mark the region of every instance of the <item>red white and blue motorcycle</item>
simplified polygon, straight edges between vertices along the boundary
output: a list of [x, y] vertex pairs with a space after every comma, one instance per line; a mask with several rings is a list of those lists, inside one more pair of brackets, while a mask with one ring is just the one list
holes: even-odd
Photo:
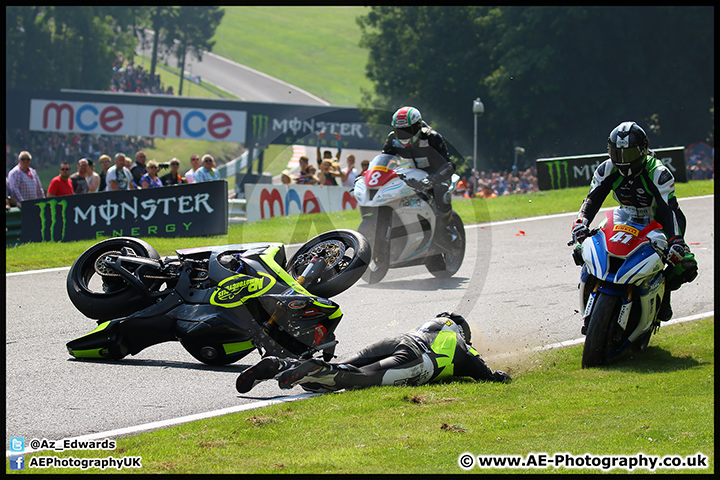
[[[408, 186], [407, 179], [419, 185], [429, 174], [411, 165], [411, 160], [388, 154], [380, 154], [371, 161], [368, 169], [357, 179], [353, 190], [362, 218], [358, 230], [370, 243], [372, 255], [370, 263], [363, 277], [369, 284], [377, 283], [386, 275], [389, 268], [424, 265], [432, 275], [443, 278], [450, 277], [458, 271], [463, 261], [465, 250], [465, 231], [461, 218], [453, 210], [452, 219], [459, 235], [450, 248], [443, 247], [436, 237], [445, 233], [439, 226], [435, 203], [430, 192], [416, 190]], [[448, 191], [452, 192], [457, 176], [455, 175]]]
[[588, 236], [573, 250], [573, 257], [576, 264], [582, 267], [579, 289], [581, 309], [584, 322], [582, 333], [586, 336], [582, 359], [583, 368], [598, 366], [616, 356], [629, 347], [636, 351], [642, 351], [647, 347], [650, 337], [659, 327], [658, 315], [666, 284], [664, 275], [666, 238], [659, 223], [642, 218], [634, 217], [622, 209], [606, 212], [606, 217], [599, 227], [590, 231]]

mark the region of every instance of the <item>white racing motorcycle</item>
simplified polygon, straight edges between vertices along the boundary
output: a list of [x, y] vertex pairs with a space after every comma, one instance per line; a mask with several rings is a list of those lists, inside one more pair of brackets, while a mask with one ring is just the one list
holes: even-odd
[[619, 354], [628, 347], [640, 352], [647, 347], [650, 337], [659, 327], [658, 314], [666, 285], [664, 273], [666, 238], [659, 223], [631, 217], [627, 212], [617, 209], [606, 213], [606, 218], [598, 228], [592, 230], [573, 253], [574, 262], [582, 268], [579, 289], [584, 322], [582, 333], [586, 336], [582, 359], [583, 368], [598, 366]]
[[[440, 245], [436, 237], [445, 233], [439, 224], [437, 212], [431, 194], [413, 189], [404, 180], [413, 179], [417, 184], [428, 176], [425, 171], [415, 168], [409, 159], [382, 153], [373, 159], [368, 168], [356, 181], [353, 192], [358, 204], [362, 218], [358, 231], [366, 237], [371, 246], [371, 261], [363, 277], [370, 285], [383, 279], [389, 268], [424, 265], [433, 276], [443, 278], [450, 277], [458, 271], [463, 261], [465, 250], [465, 232], [461, 217], [453, 211], [452, 220], [459, 234], [449, 249]], [[447, 193], [452, 192], [458, 176], [453, 175], [452, 184]]]

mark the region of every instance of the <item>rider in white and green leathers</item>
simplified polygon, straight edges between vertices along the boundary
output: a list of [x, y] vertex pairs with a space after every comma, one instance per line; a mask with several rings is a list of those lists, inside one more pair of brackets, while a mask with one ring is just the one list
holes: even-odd
[[659, 320], [666, 321], [673, 317], [670, 305], [670, 291], [678, 289], [682, 283], [691, 282], [697, 275], [697, 263], [685, 241], [686, 221], [675, 196], [674, 177], [668, 168], [650, 151], [648, 138], [644, 130], [636, 122], [622, 122], [608, 136], [608, 151], [610, 158], [599, 165], [594, 173], [589, 192], [581, 207], [573, 227], [573, 240], [580, 242], [587, 236], [590, 224], [610, 192], [620, 205], [619, 209], [640, 223], [649, 223], [654, 220], [661, 224], [667, 240], [668, 267], [666, 271], [667, 286], [659, 314]]
[[237, 380], [236, 387], [242, 393], [249, 391], [257, 382], [276, 377], [280, 387], [286, 389], [298, 385], [310, 391], [333, 391], [383, 385], [419, 385], [450, 377], [470, 377], [476, 380], [499, 382], [510, 382], [510, 376], [503, 372], [491, 370], [470, 343], [470, 329], [465, 319], [459, 315], [443, 312], [434, 319], [425, 323], [411, 332], [377, 342], [340, 363], [330, 363], [317, 359], [303, 361], [268, 357], [241, 373]]

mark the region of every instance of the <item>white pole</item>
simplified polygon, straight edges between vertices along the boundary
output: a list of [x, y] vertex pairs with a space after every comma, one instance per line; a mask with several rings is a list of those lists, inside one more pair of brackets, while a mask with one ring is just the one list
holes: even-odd
[[475, 173], [479, 175], [477, 168], [477, 124], [478, 114], [474, 114], [474, 144], [473, 157], [474, 167]]

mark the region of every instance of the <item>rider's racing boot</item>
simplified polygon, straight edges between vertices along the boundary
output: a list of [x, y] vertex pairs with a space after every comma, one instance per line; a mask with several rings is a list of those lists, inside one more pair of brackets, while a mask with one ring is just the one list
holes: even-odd
[[667, 322], [672, 318], [673, 312], [670, 304], [670, 300], [671, 292], [669, 288], [665, 290], [658, 315], [658, 320], [662, 322]]
[[449, 251], [453, 249], [460, 238], [460, 234], [456, 226], [452, 220], [453, 213], [451, 209], [446, 213], [439, 213], [438, 218], [437, 244], [442, 248]]
[[281, 359], [273, 356], [269, 356], [264, 358], [255, 365], [248, 368], [240, 374], [236, 381], [236, 388], [239, 393], [247, 393], [257, 384], [264, 380], [272, 379], [281, 372], [299, 365], [301, 362], [297, 360], [289, 358], [285, 359]]
[[334, 385], [333, 379], [338, 371], [337, 367], [329, 364], [319, 359], [309, 359], [290, 369], [283, 371], [278, 378], [278, 383], [281, 389], [289, 389], [297, 385], [307, 383], [326, 385]]

